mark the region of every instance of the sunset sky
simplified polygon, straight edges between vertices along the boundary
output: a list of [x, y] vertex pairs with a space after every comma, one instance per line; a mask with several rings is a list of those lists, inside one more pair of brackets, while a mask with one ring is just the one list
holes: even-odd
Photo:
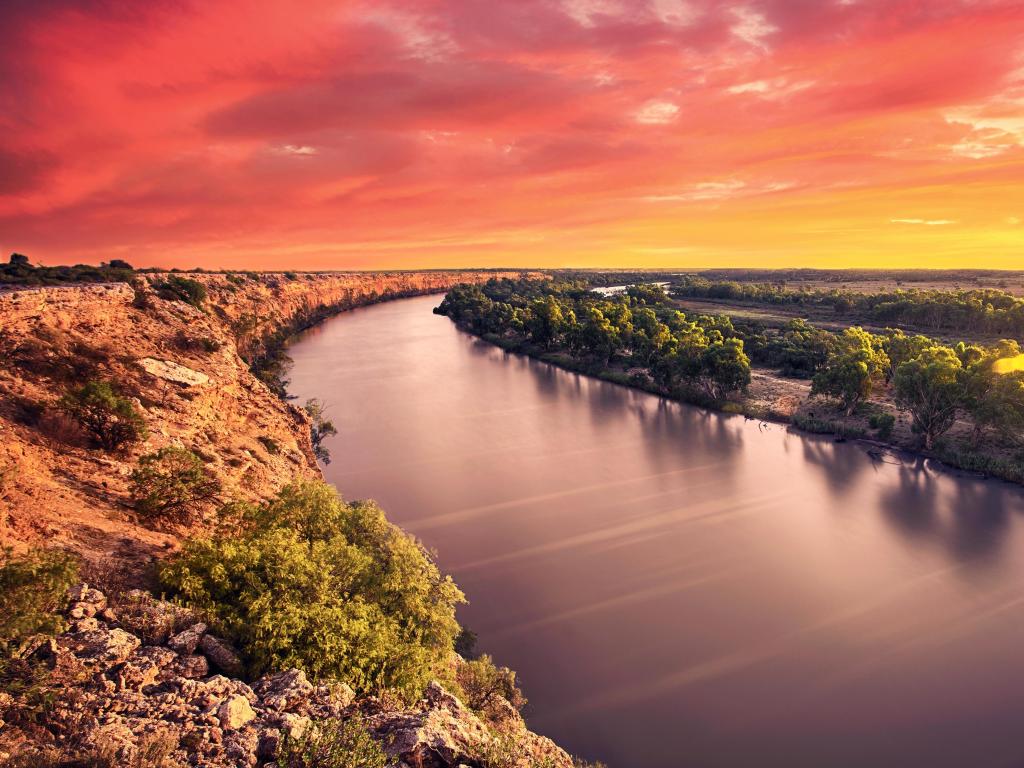
[[4, 0], [0, 10], [0, 247], [48, 264], [125, 258], [137, 266], [332, 268], [463, 266], [809, 266], [1024, 267], [1024, 1], [949, 0], [612, 0], [226, 1]]

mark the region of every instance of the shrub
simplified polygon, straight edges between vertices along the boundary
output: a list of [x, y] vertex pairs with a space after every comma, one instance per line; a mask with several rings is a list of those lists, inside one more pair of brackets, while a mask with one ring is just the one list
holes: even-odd
[[161, 518], [177, 522], [187, 522], [203, 504], [214, 498], [221, 488], [219, 482], [211, 476], [201, 459], [192, 451], [176, 447], [165, 447], [154, 453], [148, 454], [140, 458], [138, 467], [131, 475], [133, 505], [142, 516], [149, 519]]
[[17, 653], [29, 639], [38, 634], [51, 634], [62, 630], [64, 625], [62, 613], [68, 601], [67, 592], [77, 581], [77, 562], [70, 554], [57, 550], [35, 549], [17, 557], [10, 548], [5, 547], [0, 550], [0, 656], [10, 656]]
[[208, 353], [212, 353], [217, 351], [222, 347], [222, 343], [214, 338], [202, 336], [192, 336], [180, 330], [175, 337], [175, 343], [178, 348], [187, 351], [200, 351]]
[[66, 394], [59, 402], [59, 406], [87, 432], [94, 443], [107, 450], [115, 450], [123, 446], [144, 439], [148, 435], [143, 417], [131, 401], [117, 393], [109, 382], [93, 380], [81, 387]]
[[207, 289], [200, 281], [173, 275], [167, 279], [154, 285], [159, 297], [166, 300], [181, 300], [200, 309], [207, 296]]
[[873, 429], [877, 430], [877, 436], [884, 440], [891, 437], [895, 423], [895, 415], [887, 413], [874, 413], [869, 418], [869, 426]]
[[418, 695], [434, 673], [447, 665], [458, 630], [454, 608], [464, 597], [449, 577], [443, 577], [419, 542], [389, 523], [373, 502], [344, 503], [331, 486], [319, 481], [300, 481], [285, 487], [274, 500], [260, 505], [238, 504], [230, 510], [234, 523], [210, 538], [187, 541], [178, 556], [161, 567], [161, 581], [171, 593], [208, 616], [219, 632], [237, 643], [253, 675], [297, 666], [316, 679], [345, 681], [361, 692], [393, 687], [410, 696]]
[[331, 421], [325, 417], [325, 406], [316, 398], [307, 400], [304, 409], [311, 421], [311, 441], [315, 457], [326, 465], [331, 463], [330, 451], [323, 445], [323, 439], [337, 434], [337, 430]]
[[527, 702], [516, 682], [516, 673], [506, 667], [497, 667], [489, 655], [485, 654], [476, 659], [460, 664], [456, 671], [456, 679], [465, 696], [465, 703], [471, 708], [478, 711], [487, 711], [499, 698], [504, 699], [519, 712]]
[[280, 452], [280, 448], [277, 442], [271, 438], [266, 436], [259, 436], [257, 439], [264, 447], [268, 454], [275, 455]]
[[276, 762], [283, 768], [386, 768], [390, 763], [380, 744], [374, 740], [362, 723], [353, 718], [348, 720], [329, 719], [313, 722], [297, 736], [286, 736], [279, 749]]

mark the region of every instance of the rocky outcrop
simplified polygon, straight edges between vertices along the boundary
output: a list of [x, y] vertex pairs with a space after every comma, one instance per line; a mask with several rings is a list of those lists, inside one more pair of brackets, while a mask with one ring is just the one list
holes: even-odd
[[[101, 576], [135, 581], [150, 561], [174, 550], [186, 529], [159, 529], [141, 524], [130, 507], [129, 478], [141, 455], [172, 445], [194, 450], [221, 485], [223, 499], [258, 500], [268, 498], [294, 477], [315, 477], [320, 473], [310, 447], [308, 420], [302, 410], [278, 397], [251, 373], [243, 357], [253, 358], [271, 339], [337, 311], [393, 297], [444, 290], [456, 282], [482, 280], [511, 273], [434, 271], [398, 273], [256, 274], [189, 274], [184, 277], [203, 283], [208, 294], [201, 310], [181, 301], [158, 298], [158, 289], [168, 274], [146, 274], [136, 288], [123, 284], [0, 290], [0, 504], [0, 543], [18, 546], [40, 542], [79, 551]], [[64, 392], [92, 378], [108, 380], [133, 400], [148, 426], [148, 440], [119, 454], [89, 449], [82, 434], [54, 406]]]
[[[301, 735], [315, 721], [356, 719], [378, 740], [396, 768], [448, 768], [478, 766], [573, 768], [571, 758], [547, 739], [528, 732], [518, 714], [504, 721], [499, 728], [483, 720], [437, 682], [429, 684], [421, 700], [410, 706], [387, 705], [372, 697], [360, 699], [345, 684], [315, 685], [299, 670], [286, 670], [248, 683], [238, 677], [204, 673], [207, 667], [228, 645], [221, 640], [210, 646], [206, 627], [187, 611], [138, 593], [131, 596], [124, 611], [109, 608], [104, 594], [88, 588], [81, 590], [68, 615], [73, 629], [36, 647], [30, 658], [49, 673], [33, 691], [0, 699], [0, 763], [13, 756], [45, 755], [76, 758], [83, 765], [99, 754], [116, 764], [139, 765], [140, 755], [161, 755], [163, 768], [202, 766], [209, 768], [271, 765], [278, 757], [283, 738]], [[155, 644], [143, 642], [155, 622], [170, 629], [167, 641]], [[49, 701], [42, 715], [32, 702]], [[204, 674], [183, 674], [201, 668]]]

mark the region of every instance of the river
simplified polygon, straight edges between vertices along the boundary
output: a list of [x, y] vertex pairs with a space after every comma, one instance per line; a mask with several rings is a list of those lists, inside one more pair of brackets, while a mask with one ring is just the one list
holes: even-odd
[[503, 352], [456, 329], [448, 319], [431, 313], [440, 296], [397, 301], [348, 312], [305, 333], [293, 346], [292, 394], [321, 398], [338, 428], [325, 474], [348, 498], [375, 497], [395, 521], [431, 546], [470, 599], [459, 618], [479, 634], [479, 647], [518, 672], [528, 699], [528, 723], [575, 753], [620, 768], [677, 768], [692, 766], [1007, 766], [1024, 764], [1020, 722], [1024, 699], [1024, 497], [1014, 485], [951, 475], [918, 458], [872, 460], [861, 447], [685, 406]]

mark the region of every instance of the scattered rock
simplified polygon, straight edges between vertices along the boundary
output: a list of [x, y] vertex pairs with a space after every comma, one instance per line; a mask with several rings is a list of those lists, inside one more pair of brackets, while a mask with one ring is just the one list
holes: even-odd
[[244, 673], [244, 668], [240, 658], [235, 650], [225, 641], [219, 639], [212, 635], [204, 634], [199, 644], [200, 649], [209, 661], [222, 672], [233, 677], [239, 677]]
[[186, 387], [202, 386], [210, 383], [210, 378], [205, 374], [169, 360], [159, 360], [152, 358], [142, 358], [136, 362], [144, 370], [154, 376], [163, 380]]
[[236, 730], [254, 719], [256, 715], [247, 698], [241, 695], [236, 694], [231, 696], [220, 705], [217, 715], [222, 729], [227, 730]]
[[169, 638], [167, 642], [167, 646], [182, 655], [186, 656], [194, 653], [207, 629], [207, 625], [203, 623], [197, 623], [185, 630]]
[[302, 671], [292, 669], [283, 672], [261, 678], [254, 686], [254, 690], [265, 708], [279, 711], [300, 703], [307, 699], [313, 694], [314, 688]]

